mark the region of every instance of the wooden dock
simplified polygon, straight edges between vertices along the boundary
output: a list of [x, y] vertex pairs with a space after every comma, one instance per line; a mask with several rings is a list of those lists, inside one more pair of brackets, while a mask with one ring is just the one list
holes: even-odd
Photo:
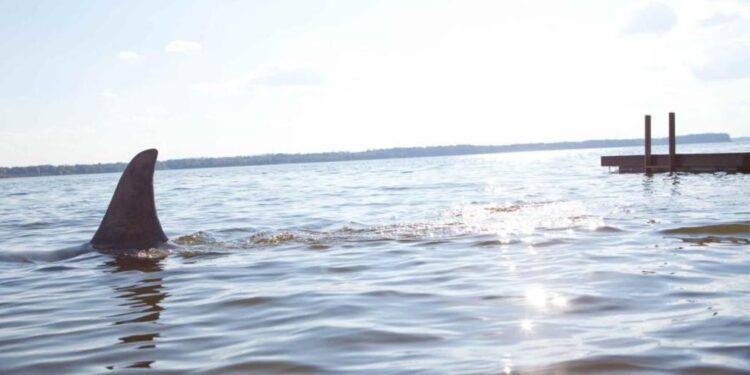
[[718, 153], [696, 154], [676, 154], [675, 121], [675, 113], [669, 112], [669, 155], [651, 155], [651, 116], [646, 114], [645, 119], [644, 155], [605, 156], [601, 156], [601, 166], [612, 167], [618, 167], [619, 173], [653, 173], [676, 172], [705, 173], [723, 172], [736, 173], [750, 173], [750, 153]]

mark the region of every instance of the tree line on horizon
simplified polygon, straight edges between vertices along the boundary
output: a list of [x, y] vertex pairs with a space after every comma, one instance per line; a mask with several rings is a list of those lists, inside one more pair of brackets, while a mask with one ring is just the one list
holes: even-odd
[[[504, 145], [463, 145], [416, 147], [407, 147], [369, 150], [358, 152], [331, 152], [300, 154], [281, 153], [247, 156], [176, 159], [156, 162], [156, 170], [172, 169], [208, 168], [278, 164], [324, 162], [423, 157], [515, 152], [594, 148], [604, 148], [638, 146], [643, 144], [643, 139], [622, 139], [620, 140], [592, 140], [573, 142], [531, 143]], [[122, 172], [128, 164], [123, 162], [113, 163], [81, 164], [71, 165], [43, 165], [19, 167], [0, 167], [0, 178], [103, 173]], [[703, 133], [677, 137], [677, 142], [682, 144], [695, 143], [730, 142], [732, 137], [725, 133]], [[654, 138], [652, 144], [667, 144], [667, 138]]]

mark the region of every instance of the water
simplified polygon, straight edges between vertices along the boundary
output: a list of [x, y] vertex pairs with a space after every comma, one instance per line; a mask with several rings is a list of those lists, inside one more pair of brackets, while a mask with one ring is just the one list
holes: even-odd
[[[118, 258], [79, 250], [97, 228], [120, 175], [112, 174], [0, 180], [0, 373], [403, 373], [497, 374], [510, 373], [750, 373], [750, 176], [725, 174], [643, 176], [612, 174], [597, 165], [601, 154], [641, 151], [639, 149], [566, 151], [156, 172], [156, 200], [164, 230], [181, 247], [165, 257]], [[681, 146], [680, 151], [747, 151], [749, 144]]]

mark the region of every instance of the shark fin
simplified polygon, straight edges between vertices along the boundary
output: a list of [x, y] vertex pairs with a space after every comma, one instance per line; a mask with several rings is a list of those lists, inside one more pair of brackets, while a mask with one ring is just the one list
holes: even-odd
[[99, 250], [147, 249], [165, 243], [168, 239], [164, 233], [157, 215], [154, 198], [153, 177], [155, 165], [158, 153], [157, 149], [150, 149], [141, 152], [134, 157], [123, 172], [105, 215], [97, 231], [91, 241], [91, 245]]

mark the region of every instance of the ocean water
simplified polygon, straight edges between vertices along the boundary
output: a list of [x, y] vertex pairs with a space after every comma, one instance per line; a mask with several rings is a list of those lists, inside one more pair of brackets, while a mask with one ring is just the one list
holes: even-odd
[[[718, 374], [750, 373], [750, 175], [735, 174], [619, 175], [599, 166], [599, 155], [641, 152], [635, 149], [561, 151], [155, 172], [156, 201], [162, 225], [177, 249], [119, 258], [85, 250], [84, 244], [95, 232], [120, 175], [114, 174], [49, 177], [0, 180], [0, 374], [68, 373], [163, 373], [228, 374], [237, 373], [492, 374], [671, 373]], [[678, 146], [681, 152], [749, 151], [749, 143]]]

